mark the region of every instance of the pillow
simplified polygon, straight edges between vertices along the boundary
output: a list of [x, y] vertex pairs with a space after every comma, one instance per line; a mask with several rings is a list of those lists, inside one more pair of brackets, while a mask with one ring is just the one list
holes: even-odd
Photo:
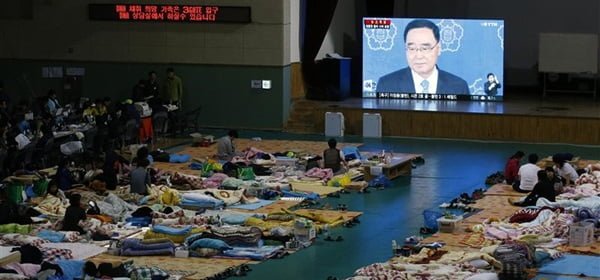
[[195, 241], [194, 241], [190, 247], [191, 250], [195, 250], [199, 248], [208, 248], [215, 249], [223, 251], [224, 250], [233, 249], [227, 243], [221, 240], [217, 239], [206, 238], [202, 238]]

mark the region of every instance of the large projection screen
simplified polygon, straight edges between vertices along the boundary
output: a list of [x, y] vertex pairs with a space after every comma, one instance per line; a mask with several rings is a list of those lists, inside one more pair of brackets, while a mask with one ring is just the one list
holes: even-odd
[[504, 20], [498, 19], [436, 19], [414, 18], [363, 18], [363, 97], [368, 98], [399, 99], [462, 100], [472, 100], [499, 101], [503, 99], [503, 91]]

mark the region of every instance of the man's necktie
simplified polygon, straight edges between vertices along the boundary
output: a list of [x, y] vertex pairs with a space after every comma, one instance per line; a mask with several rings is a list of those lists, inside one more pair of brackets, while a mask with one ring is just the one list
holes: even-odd
[[422, 93], [429, 93], [429, 82], [427, 80], [423, 80], [420, 84], [422, 88]]

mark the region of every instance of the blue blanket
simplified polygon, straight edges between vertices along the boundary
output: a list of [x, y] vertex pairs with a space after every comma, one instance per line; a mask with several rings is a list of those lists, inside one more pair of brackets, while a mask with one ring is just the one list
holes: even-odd
[[69, 280], [77, 278], [78, 279], [82, 277], [83, 275], [83, 269], [85, 261], [75, 260], [58, 260], [57, 259], [56, 264], [60, 267], [64, 274], [62, 279], [69, 279]]
[[162, 249], [175, 248], [175, 245], [171, 242], [154, 243], [146, 244], [142, 243], [140, 239], [134, 238], [129, 238], [124, 240], [123, 240], [121, 244], [122, 249], [146, 250], [153, 250]]
[[169, 162], [172, 163], [184, 163], [190, 160], [191, 158], [191, 156], [187, 154], [170, 154], [169, 157]]
[[250, 210], [255, 210], [264, 206], [270, 205], [271, 204], [275, 202], [275, 200], [262, 200], [262, 199], [258, 201], [260, 202], [249, 204], [237, 204], [230, 206], [227, 207], [230, 208], [239, 209]]
[[161, 225], [156, 225], [152, 227], [152, 231], [159, 233], [170, 235], [188, 235], [192, 229], [192, 226], [188, 226], [181, 228], [177, 228]]
[[600, 257], [596, 256], [576, 255], [567, 254], [562, 258], [556, 260], [545, 264], [537, 271], [541, 274], [572, 276], [584, 275], [587, 277], [600, 277]]
[[41, 230], [38, 234], [37, 236], [41, 238], [49, 241], [55, 243], [61, 242], [63, 241], [65, 237], [65, 233], [58, 232], [50, 230]]

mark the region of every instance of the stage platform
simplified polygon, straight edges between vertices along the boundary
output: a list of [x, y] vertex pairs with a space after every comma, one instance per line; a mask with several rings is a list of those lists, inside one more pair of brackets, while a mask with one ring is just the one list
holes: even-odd
[[342, 112], [345, 117], [345, 133], [351, 135], [362, 135], [362, 113], [380, 113], [382, 117], [382, 136], [400, 136], [469, 139], [508, 141], [600, 145], [600, 103], [589, 96], [553, 96], [543, 99], [538, 96], [525, 96], [517, 98], [511, 98], [501, 102], [493, 102], [379, 99], [370, 99], [354, 98], [339, 102], [327, 101], [310, 101], [310, 108], [313, 112], [315, 132], [324, 132], [324, 112]]

